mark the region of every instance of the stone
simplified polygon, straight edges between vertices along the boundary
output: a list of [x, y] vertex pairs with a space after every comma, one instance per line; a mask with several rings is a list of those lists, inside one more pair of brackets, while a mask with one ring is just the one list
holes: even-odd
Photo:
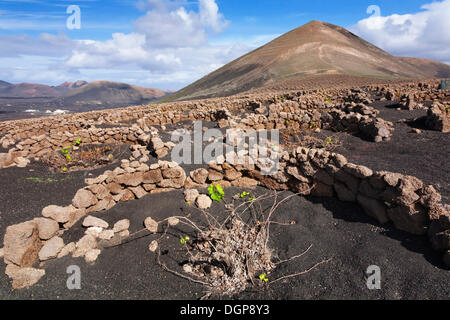
[[168, 220], [168, 224], [171, 226], [175, 226], [179, 224], [180, 222], [180, 220], [178, 218], [174, 217], [170, 217]]
[[11, 278], [13, 279], [12, 286], [14, 290], [17, 290], [30, 287], [37, 283], [45, 274], [45, 270], [32, 268], [20, 268], [11, 273]]
[[0, 248], [0, 258], [3, 258], [4, 256], [4, 248]]
[[318, 170], [314, 176], [312, 178], [322, 183], [327, 185], [332, 186], [334, 182], [334, 178], [324, 170], [322, 169], [323, 170]]
[[100, 234], [103, 230], [103, 228], [99, 227], [89, 227], [85, 232], [85, 234], [88, 234], [94, 236], [96, 238], [98, 238]]
[[149, 251], [154, 252], [156, 251], [158, 247], [158, 243], [157, 240], [153, 240], [149, 245]]
[[163, 179], [162, 174], [160, 169], [154, 169], [156, 170], [151, 170], [143, 174], [143, 183], [146, 184], [153, 184], [161, 182]]
[[223, 180], [224, 177], [223, 174], [215, 170], [211, 169], [209, 169], [208, 172], [208, 180], [212, 182], [214, 182], [218, 181]]
[[97, 184], [95, 184], [88, 187], [87, 188], [96, 195], [99, 200], [103, 200], [104, 199], [111, 194], [109, 190], [103, 185]]
[[122, 239], [122, 240], [127, 238], [131, 235], [130, 234], [129, 230], [124, 230], [118, 233], [120, 239]]
[[74, 215], [75, 207], [71, 206], [66, 207], [62, 207], [53, 205], [52, 205], [45, 207], [42, 211], [42, 215], [47, 218], [50, 218], [54, 220], [59, 223], [67, 223], [72, 217]]
[[201, 185], [205, 184], [209, 174], [208, 170], [201, 168], [202, 169], [198, 169], [190, 173], [190, 175], [194, 183], [201, 184]]
[[225, 169], [224, 175], [225, 179], [231, 181], [238, 179], [238, 178], [242, 177], [242, 173], [239, 172], [233, 168], [231, 168], [226, 170]]
[[130, 220], [128, 219], [124, 219], [119, 221], [114, 224], [113, 229], [114, 233], [117, 233], [126, 230], [128, 230], [130, 226]]
[[59, 230], [59, 224], [55, 220], [46, 218], [35, 218], [33, 221], [36, 223], [39, 231], [39, 238], [42, 240], [46, 240], [50, 239], [55, 235], [56, 235]]
[[103, 230], [99, 233], [98, 238], [101, 240], [109, 240], [113, 238], [114, 236], [114, 231], [112, 230]]
[[414, 234], [421, 235], [425, 234], [428, 224], [428, 217], [424, 209], [420, 207], [421, 206], [416, 204], [409, 206], [398, 206], [387, 210], [387, 214], [390, 220], [392, 220], [394, 224], [398, 229]]
[[95, 237], [89, 234], [87, 234], [79, 240], [76, 244], [76, 248], [72, 255], [75, 258], [84, 256], [89, 250], [97, 248], [98, 243]]
[[147, 230], [151, 232], [152, 233], [157, 233], [158, 229], [158, 222], [157, 222], [150, 217], [149, 217], [145, 219], [144, 224]]
[[337, 181], [334, 185], [334, 188], [336, 192], [339, 199], [340, 200], [346, 202], [355, 202], [356, 200], [356, 195], [343, 184], [338, 182]]
[[352, 193], [356, 195], [358, 191], [360, 182], [361, 181], [352, 175], [341, 169], [335, 174], [335, 179], [343, 183]]
[[190, 203], [194, 203], [197, 198], [199, 195], [199, 194], [198, 190], [194, 189], [187, 189], [189, 190], [185, 190], [184, 194], [185, 198], [185, 201]]
[[115, 182], [119, 184], [131, 187], [136, 187], [143, 183], [144, 175], [142, 172], [136, 172], [134, 173], [121, 175], [116, 177], [114, 181]]
[[147, 195], [147, 192], [140, 186], [136, 187], [131, 187], [129, 188], [133, 193], [135, 195], [137, 199], [140, 199]]
[[389, 220], [387, 216], [386, 209], [385, 205], [379, 201], [359, 194], [357, 197], [357, 201], [360, 206], [364, 209], [365, 213], [373, 218], [377, 219], [380, 224], [384, 224], [388, 222]]
[[104, 174], [102, 175], [101, 175], [96, 178], [89, 178], [85, 179], [85, 183], [89, 185], [101, 184], [102, 183], [108, 178], [108, 175]]
[[199, 195], [196, 200], [196, 204], [199, 209], [204, 210], [211, 208], [212, 202], [211, 198], [206, 195]]
[[86, 262], [86, 263], [90, 264], [94, 263], [97, 259], [101, 252], [101, 250], [97, 249], [92, 249], [88, 251], [87, 251], [84, 257]]
[[89, 190], [83, 189], [79, 189], [72, 201], [72, 204], [75, 208], [84, 209], [89, 207], [95, 205], [98, 201], [97, 197], [91, 192]]
[[46, 242], [45, 243], [41, 249], [38, 256], [39, 256], [40, 261], [45, 261], [47, 260], [56, 258], [61, 250], [65, 247], [64, 242], [62, 238], [56, 236], [52, 238]]
[[332, 157], [332, 159], [335, 164], [337, 168], [341, 168], [345, 166], [343, 165], [346, 165], [348, 161], [347, 160], [343, 155], [337, 154], [333, 154]]
[[232, 182], [232, 186], [244, 188], [253, 188], [259, 185], [258, 181], [255, 180], [247, 177], [242, 177]]
[[112, 182], [110, 183], [109, 183], [105, 186], [108, 191], [112, 194], [115, 195], [119, 194], [123, 191], [123, 187], [120, 184]]
[[7, 227], [5, 236], [4, 237], [4, 258], [6, 263], [10, 262], [22, 267], [31, 267], [37, 260], [39, 251], [40, 251], [42, 244], [39, 238], [39, 231], [36, 223], [32, 221], [28, 221], [23, 223]]
[[373, 175], [373, 171], [370, 169], [364, 166], [348, 163], [343, 167], [346, 172], [356, 177], [356, 178], [363, 179], [367, 178]]
[[97, 227], [101, 228], [106, 229], [108, 228], [109, 224], [105, 221], [96, 217], [90, 216], [89, 216], [85, 218], [82, 225], [85, 227]]
[[330, 185], [319, 182], [316, 182], [311, 190], [311, 196], [316, 197], [333, 197], [334, 193], [333, 187]]
[[125, 189], [118, 195], [117, 196], [118, 199], [116, 199], [114, 198], [115, 201], [125, 202], [130, 201], [135, 199], [135, 195], [134, 194], [131, 190], [127, 189]]
[[68, 255], [74, 252], [76, 248], [76, 246], [75, 242], [72, 242], [68, 244], [63, 248], [62, 248], [57, 257], [59, 259]]

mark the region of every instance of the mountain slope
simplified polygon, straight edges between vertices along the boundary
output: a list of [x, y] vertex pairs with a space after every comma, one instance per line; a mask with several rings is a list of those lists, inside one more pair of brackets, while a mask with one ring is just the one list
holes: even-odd
[[341, 27], [318, 21], [313, 21], [290, 32], [226, 65], [165, 99], [167, 101], [213, 97], [229, 95], [270, 84], [297, 78], [303, 78], [313, 75], [341, 74], [364, 77], [392, 79], [397, 78], [430, 78], [442, 73], [439, 69], [446, 69], [447, 65], [436, 62], [432, 70], [428, 70], [424, 66], [407, 59], [400, 59], [389, 54]]
[[122, 83], [103, 81], [95, 81], [82, 86], [73, 90], [65, 96], [58, 99], [62, 104], [92, 104], [115, 105], [119, 105], [136, 104], [151, 101], [165, 96], [170, 92], [161, 90], [141, 87]]

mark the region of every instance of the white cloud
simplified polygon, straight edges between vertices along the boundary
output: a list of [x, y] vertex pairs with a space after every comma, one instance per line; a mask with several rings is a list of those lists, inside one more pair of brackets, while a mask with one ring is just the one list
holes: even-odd
[[360, 21], [349, 28], [354, 33], [394, 55], [416, 57], [433, 59], [445, 62], [450, 64], [450, 0], [445, 0], [426, 4], [421, 7], [422, 11], [415, 13], [401, 15], [395, 14], [388, 16], [371, 17]]

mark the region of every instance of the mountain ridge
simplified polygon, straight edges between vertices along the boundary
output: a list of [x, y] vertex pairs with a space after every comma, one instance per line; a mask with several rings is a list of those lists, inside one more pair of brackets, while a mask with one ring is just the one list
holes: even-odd
[[[450, 66], [434, 61], [424, 63], [419, 59], [395, 57], [343, 28], [332, 24], [314, 20], [281, 36], [262, 46], [242, 56], [175, 93], [162, 101], [169, 101], [184, 100], [226, 96], [271, 84], [292, 79], [303, 78], [313, 75], [342, 74], [354, 76], [390, 79], [450, 77]], [[434, 66], [428, 71], [427, 66]]]

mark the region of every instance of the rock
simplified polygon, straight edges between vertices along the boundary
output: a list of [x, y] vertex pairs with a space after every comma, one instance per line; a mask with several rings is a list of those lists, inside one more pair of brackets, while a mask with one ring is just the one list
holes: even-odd
[[56, 236], [45, 242], [39, 253], [39, 257], [40, 261], [45, 261], [47, 260], [56, 258], [61, 250], [64, 248], [64, 242], [62, 238]]
[[39, 231], [39, 238], [42, 240], [47, 240], [52, 238], [59, 230], [59, 223], [52, 219], [42, 218], [35, 218], [33, 221], [36, 223]]
[[114, 236], [114, 231], [112, 230], [104, 230], [102, 231], [101, 231], [98, 237], [101, 240], [109, 240], [113, 238]]
[[197, 205], [199, 209], [204, 210], [211, 208], [212, 202], [211, 198], [206, 195], [199, 195], [196, 200], [196, 205]]
[[387, 212], [388, 217], [393, 221], [395, 226], [399, 229], [413, 234], [422, 235], [426, 233], [426, 229], [428, 225], [428, 216], [423, 208], [416, 204], [417, 205], [405, 206], [400, 206], [388, 209]]
[[138, 199], [140, 199], [147, 195], [147, 192], [140, 186], [136, 187], [130, 187], [130, 189], [136, 197]]
[[114, 197], [117, 197], [117, 199], [115, 198], [113, 199], [119, 202], [125, 202], [130, 201], [135, 199], [135, 195], [134, 194], [131, 190], [127, 189], [125, 189], [118, 195]]
[[72, 242], [68, 244], [63, 248], [62, 248], [57, 257], [59, 259], [68, 255], [74, 252], [76, 248], [76, 246], [75, 242]]
[[89, 227], [85, 232], [85, 234], [88, 234], [94, 236], [96, 238], [98, 238], [100, 234], [103, 230], [103, 228], [99, 227]]
[[199, 194], [198, 190], [194, 189], [187, 189], [189, 190], [185, 190], [184, 194], [185, 196], [185, 201], [190, 203], [194, 203], [195, 201], [199, 195]]
[[83, 209], [87, 208], [96, 204], [98, 201], [97, 197], [91, 192], [85, 189], [79, 189], [72, 201], [72, 205], [76, 208]]
[[190, 175], [193, 181], [198, 184], [202, 185], [205, 184], [209, 174], [208, 170], [204, 169], [205, 168], [200, 168], [190, 173]]
[[114, 233], [117, 233], [126, 230], [128, 230], [130, 226], [130, 220], [126, 219], [124, 219], [119, 221], [114, 224], [113, 229]]
[[131, 187], [136, 187], [143, 183], [144, 178], [144, 174], [141, 172], [136, 172], [134, 173], [121, 175], [116, 177], [114, 181], [114, 182]]
[[63, 207], [52, 205], [45, 207], [42, 211], [42, 215], [47, 218], [50, 218], [54, 220], [59, 223], [66, 223], [73, 217], [74, 213], [76, 210], [73, 206]]
[[158, 247], [158, 243], [157, 240], [153, 240], [149, 245], [149, 251], [154, 252], [156, 251]]
[[223, 174], [215, 170], [211, 169], [209, 169], [208, 172], [208, 180], [212, 182], [214, 182], [218, 181], [223, 180], [224, 177]]
[[343, 182], [346, 187], [355, 195], [357, 194], [359, 188], [360, 180], [355, 177], [352, 175], [341, 169], [335, 174], [335, 179], [341, 182]]
[[355, 202], [356, 200], [356, 195], [343, 184], [338, 182], [337, 181], [334, 185], [334, 188], [336, 192], [339, 199], [340, 200], [346, 202]]
[[333, 197], [334, 194], [333, 187], [330, 185], [319, 182], [315, 183], [311, 191], [311, 196], [316, 197]]
[[232, 168], [225, 170], [224, 176], [226, 180], [231, 181], [233, 181], [242, 177], [242, 173], [239, 172], [233, 168]]
[[109, 196], [111, 194], [109, 190], [103, 185], [97, 184], [93, 184], [95, 185], [91, 185], [88, 187], [87, 188], [96, 195], [99, 200], [102, 200]]
[[150, 217], [149, 217], [145, 219], [144, 224], [147, 230], [151, 232], [152, 233], [157, 233], [158, 229], [158, 222], [157, 222]]
[[87, 251], [84, 257], [86, 262], [86, 263], [90, 264], [95, 262], [100, 254], [101, 252], [101, 250], [97, 249], [92, 249], [88, 251]]
[[359, 194], [357, 197], [357, 201], [359, 205], [363, 208], [366, 214], [376, 219], [377, 219], [380, 224], [384, 224], [388, 222], [389, 220], [386, 213], [386, 208], [383, 203], [375, 199], [370, 198]]
[[153, 184], [161, 182], [163, 179], [162, 174], [160, 169], [154, 169], [156, 170], [151, 170], [143, 174], [143, 183], [146, 184]]
[[97, 241], [95, 237], [89, 234], [87, 234], [79, 240], [76, 244], [76, 248], [72, 255], [75, 258], [84, 256], [89, 250], [97, 248]]
[[39, 231], [36, 223], [32, 221], [28, 221], [23, 223], [7, 227], [5, 236], [4, 237], [4, 258], [6, 263], [11, 262], [21, 267], [31, 267], [36, 261], [42, 244], [39, 238]]
[[119, 194], [123, 191], [123, 187], [120, 184], [112, 182], [106, 185], [106, 189], [112, 194], [115, 195]]
[[45, 270], [32, 268], [20, 268], [11, 273], [11, 277], [13, 281], [12, 285], [13, 289], [17, 290], [30, 287], [37, 283], [45, 274]]
[[373, 171], [370, 169], [364, 166], [357, 165], [349, 163], [348, 163], [344, 166], [344, 170], [357, 178], [362, 179], [367, 178], [373, 175]]
[[0, 248], [0, 258], [3, 258], [4, 256], [4, 248]]
[[168, 224], [171, 226], [175, 226], [179, 224], [180, 220], [178, 218], [174, 217], [170, 217], [168, 220]]
[[130, 234], [129, 230], [125, 230], [118, 233], [120, 239], [122, 239], [122, 240], [127, 238], [131, 235]]
[[255, 180], [247, 177], [242, 177], [232, 182], [232, 186], [244, 188], [253, 188], [259, 185], [258, 181]]
[[84, 227], [97, 227], [101, 228], [106, 229], [108, 228], [109, 224], [105, 221], [96, 217], [90, 216], [89, 216], [84, 219], [83, 224]]

